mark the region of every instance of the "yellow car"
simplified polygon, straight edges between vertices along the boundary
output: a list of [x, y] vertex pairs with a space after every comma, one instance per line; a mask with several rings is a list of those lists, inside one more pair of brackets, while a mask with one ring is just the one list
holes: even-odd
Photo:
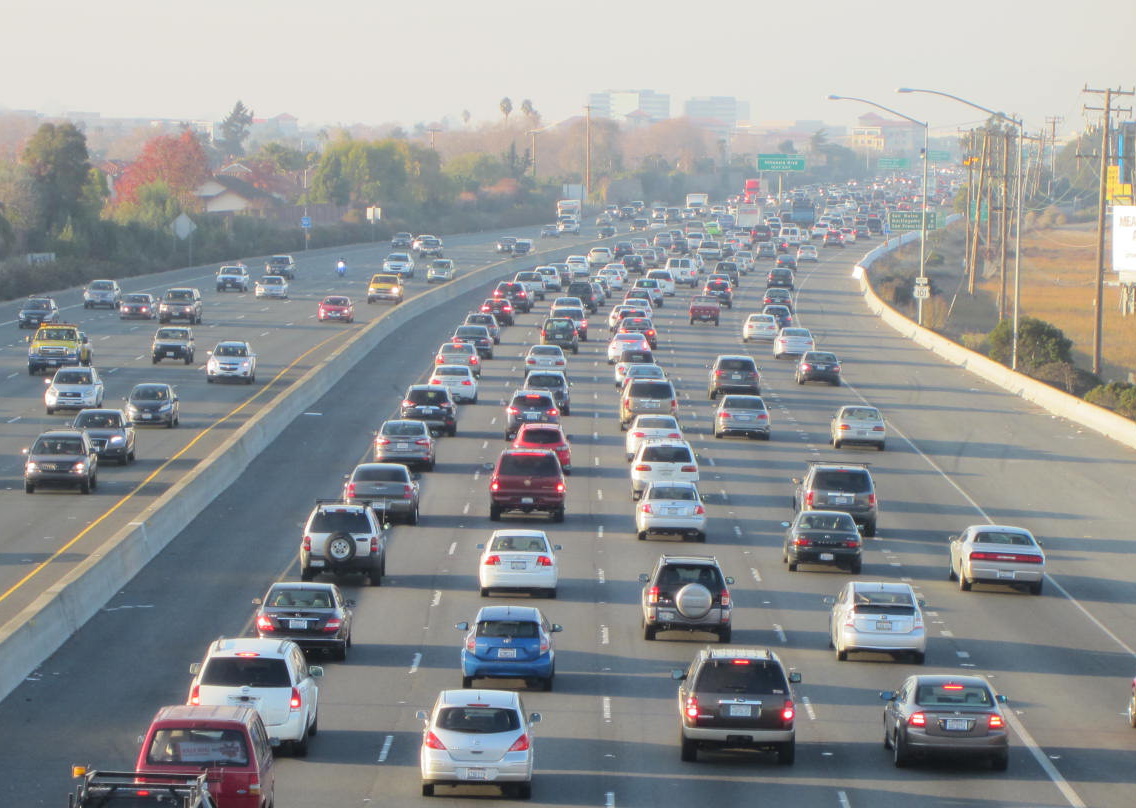
[[397, 304], [403, 301], [403, 286], [399, 275], [379, 273], [374, 275], [369, 284], [367, 292], [367, 303], [370, 304], [378, 300], [387, 301], [392, 301]]

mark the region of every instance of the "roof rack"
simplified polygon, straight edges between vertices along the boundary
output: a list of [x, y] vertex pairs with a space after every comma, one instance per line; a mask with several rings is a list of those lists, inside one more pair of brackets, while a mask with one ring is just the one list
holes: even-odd
[[830, 466], [836, 466], [857, 467], [870, 468], [871, 464], [867, 462], [849, 462], [825, 460], [809, 460], [807, 462], [809, 466], [819, 465]]

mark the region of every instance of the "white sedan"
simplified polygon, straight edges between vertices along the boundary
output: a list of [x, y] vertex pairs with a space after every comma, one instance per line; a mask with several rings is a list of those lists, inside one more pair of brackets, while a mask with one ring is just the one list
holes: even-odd
[[801, 327], [786, 327], [781, 329], [774, 341], [773, 348], [773, 354], [776, 359], [791, 356], [798, 356], [815, 349], [815, 342], [809, 330]]
[[555, 551], [561, 550], [560, 545], [551, 545], [544, 530], [504, 529], [494, 531], [488, 543], [477, 545], [482, 551], [479, 562], [479, 587], [482, 598], [488, 596], [492, 590], [520, 590], [555, 598], [558, 580], [558, 566]]
[[650, 414], [636, 416], [626, 433], [625, 444], [625, 458], [629, 463], [634, 456], [640, 443], [650, 439], [667, 439], [684, 440], [683, 432], [676, 417], [671, 415], [659, 415]]
[[535, 369], [564, 369], [567, 365], [567, 359], [561, 347], [557, 345], [533, 345], [524, 358], [526, 372]]
[[644, 492], [636, 509], [636, 535], [638, 540], [644, 540], [653, 535], [675, 535], [700, 542], [706, 542], [706, 511], [695, 483], [682, 481], [652, 482]]
[[647, 338], [640, 332], [616, 334], [611, 340], [607, 348], [607, 364], [613, 365], [625, 350], [651, 350]]
[[771, 342], [775, 340], [780, 330], [776, 318], [767, 314], [750, 314], [743, 325], [742, 336], [743, 342], [747, 343], [753, 340], [767, 341]]
[[908, 583], [855, 581], [845, 585], [835, 599], [828, 599], [832, 606], [829, 622], [829, 639], [839, 661], [845, 661], [851, 651], [875, 651], [893, 654], [910, 654], [915, 664], [923, 664], [926, 650], [926, 638], [922, 603]]
[[1031, 594], [1038, 595], [1042, 593], [1046, 564], [1045, 555], [1037, 541], [1028, 530], [1019, 527], [990, 525], [969, 526], [963, 533], [950, 539], [950, 580], [957, 580], [961, 590], [970, 591], [973, 583], [1008, 584], [1025, 584]]
[[259, 298], [266, 297], [282, 299], [288, 299], [289, 293], [289, 286], [285, 277], [278, 275], [266, 275], [255, 283], [255, 297]]
[[444, 364], [435, 366], [427, 383], [444, 386], [449, 390], [454, 400], [460, 403], [477, 403], [478, 397], [478, 380], [469, 365], [452, 365]]

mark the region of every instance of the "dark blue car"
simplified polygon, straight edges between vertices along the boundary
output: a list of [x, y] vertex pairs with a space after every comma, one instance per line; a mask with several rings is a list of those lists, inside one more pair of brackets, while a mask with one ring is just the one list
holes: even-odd
[[524, 679], [528, 684], [540, 683], [545, 691], [552, 691], [555, 672], [555, 653], [552, 646], [552, 634], [563, 630], [560, 625], [550, 624], [537, 608], [514, 606], [489, 606], [481, 609], [472, 628], [465, 622], [459, 623], [454, 627], [467, 633], [461, 656], [463, 688], [472, 688], [474, 679], [483, 678]]

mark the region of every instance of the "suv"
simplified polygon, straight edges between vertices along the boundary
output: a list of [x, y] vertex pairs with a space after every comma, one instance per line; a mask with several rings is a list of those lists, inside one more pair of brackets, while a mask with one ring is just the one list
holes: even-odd
[[795, 701], [791, 686], [802, 681], [798, 672], [787, 673], [781, 660], [769, 649], [744, 647], [718, 648], [708, 646], [699, 652], [686, 671], [672, 671], [672, 678], [681, 682], [678, 693], [680, 724], [681, 760], [696, 763], [699, 748], [749, 749], [776, 752], [781, 765], [792, 765], [795, 758]]
[[191, 324], [200, 324], [202, 320], [202, 298], [199, 290], [195, 288], [173, 288], [166, 291], [159, 307], [159, 323], [168, 323], [175, 319], [185, 319]]
[[550, 390], [525, 388], [514, 392], [506, 409], [504, 440], [512, 440], [523, 423], [546, 423], [559, 424], [561, 414]]
[[93, 280], [88, 284], [83, 293], [83, 305], [85, 309], [91, 309], [100, 306], [106, 306], [113, 309], [117, 309], [121, 300], [121, 291], [117, 282], [113, 280]]
[[574, 320], [566, 317], [553, 317], [545, 320], [541, 330], [541, 344], [557, 345], [566, 350], [571, 350], [573, 354], [578, 354], [579, 348], [579, 334]]
[[708, 383], [708, 398], [714, 400], [722, 393], [745, 393], [760, 396], [760, 374], [753, 358], [743, 355], [719, 355], [714, 361], [710, 369]]
[[637, 414], [677, 414], [677, 394], [672, 383], [665, 380], [646, 379], [632, 381], [625, 386], [620, 403], [620, 427], [624, 432]]
[[585, 280], [579, 280], [570, 282], [564, 296], [574, 297], [579, 298], [589, 311], [590, 313], [595, 314], [598, 310], [600, 303], [599, 296], [597, 295], [595, 286], [589, 281]]
[[191, 706], [223, 706], [247, 704], [256, 708], [271, 739], [288, 742], [295, 757], [307, 757], [308, 739], [318, 730], [318, 706], [319, 690], [314, 680], [324, 674], [321, 667], [308, 665], [300, 646], [289, 640], [222, 637], [211, 643], [202, 662], [190, 665], [190, 672], [194, 677], [187, 702]]
[[30, 448], [23, 451], [26, 456], [24, 474], [25, 492], [30, 495], [40, 486], [77, 487], [82, 494], [90, 494], [97, 486], [98, 460], [96, 449], [88, 433], [83, 430], [69, 429], [48, 431], [40, 434]]
[[555, 452], [545, 450], [509, 449], [500, 453], [490, 478], [490, 520], [499, 521], [503, 512], [507, 510], [519, 510], [527, 514], [533, 511], [547, 511], [554, 522], [563, 522], [565, 515], [566, 485], [562, 468]]
[[556, 406], [564, 417], [570, 415], [571, 398], [569, 388], [570, 384], [563, 371], [540, 369], [529, 372], [525, 380], [525, 388], [530, 389], [546, 389], [551, 392]]
[[858, 525], [863, 525], [864, 536], [873, 537], [876, 533], [878, 514], [878, 504], [872, 477], [867, 464], [811, 462], [804, 478], [792, 478], [796, 486], [793, 503], [795, 510], [821, 510], [842, 511], [850, 514]]
[[295, 276], [295, 261], [291, 255], [274, 255], [267, 260], [265, 270], [265, 275], [280, 275], [292, 280]]
[[52, 298], [46, 297], [30, 297], [21, 304], [17, 316], [18, 329], [37, 328], [41, 325], [58, 322], [60, 316], [58, 306]]
[[716, 558], [712, 556], [675, 556], [661, 555], [650, 574], [641, 574], [638, 581], [643, 584], [641, 603], [645, 640], [654, 640], [658, 631], [674, 630], [703, 631], [717, 634], [721, 642], [729, 643], [732, 635], [732, 609], [730, 593], [727, 587], [735, 581], [724, 575]]
[[511, 302], [515, 310], [524, 313], [529, 313], [533, 305], [533, 300], [525, 284], [512, 281], [503, 281], [498, 284], [493, 294], [494, 298], [504, 298]]
[[359, 572], [368, 576], [370, 585], [380, 587], [385, 570], [386, 536], [374, 510], [366, 505], [346, 503], [338, 500], [318, 500], [304, 527], [300, 553], [300, 576], [302, 581], [310, 581], [322, 570], [338, 575], [348, 572]]
[[431, 432], [435, 434], [447, 433], [451, 437], [457, 434], [457, 407], [449, 390], [440, 385], [418, 384], [409, 387], [400, 406], [399, 419], [425, 421]]
[[152, 364], [156, 364], [165, 358], [181, 358], [186, 365], [192, 364], [194, 360], [194, 338], [192, 329], [185, 327], [163, 327], [156, 330], [151, 347]]

